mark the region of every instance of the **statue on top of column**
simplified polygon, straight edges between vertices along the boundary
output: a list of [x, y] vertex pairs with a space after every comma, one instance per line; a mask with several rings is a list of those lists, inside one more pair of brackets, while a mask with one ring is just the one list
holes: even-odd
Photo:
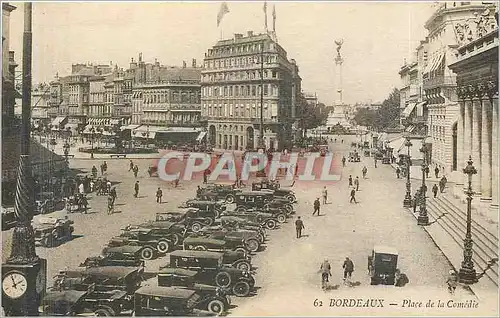
[[343, 43], [343, 39], [339, 39], [341, 40], [336, 40], [334, 41], [337, 46], [336, 50], [337, 52], [337, 57], [340, 58], [341, 58], [341, 54], [340, 51], [342, 47]]

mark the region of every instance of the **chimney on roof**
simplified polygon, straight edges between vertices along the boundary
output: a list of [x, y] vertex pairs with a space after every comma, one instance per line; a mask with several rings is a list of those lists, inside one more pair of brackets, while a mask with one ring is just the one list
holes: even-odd
[[155, 59], [155, 66], [158, 66], [159, 68], [160, 64], [157, 59], [156, 57]]
[[234, 39], [240, 39], [244, 36], [241, 34], [238, 33], [234, 34]]
[[186, 61], [183, 61], [183, 68], [186, 68]]
[[192, 61], [192, 68], [196, 68], [197, 67], [196, 63], [196, 59], [193, 58]]
[[142, 62], [142, 53], [139, 53], [139, 62]]
[[253, 35], [253, 31], [247, 31], [247, 35], [248, 37], [252, 37]]

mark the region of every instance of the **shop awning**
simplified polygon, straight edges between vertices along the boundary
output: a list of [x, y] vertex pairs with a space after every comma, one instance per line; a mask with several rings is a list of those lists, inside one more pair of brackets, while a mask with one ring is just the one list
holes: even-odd
[[134, 124], [129, 124], [131, 125], [123, 126], [122, 125], [121, 130], [129, 130], [127, 129], [132, 130], [136, 129], [141, 125]]
[[160, 132], [165, 133], [199, 133], [201, 132], [201, 128], [182, 127], [169, 127], [164, 129]]
[[110, 121], [110, 125], [119, 125], [121, 124], [121, 120], [119, 119], [111, 119]]
[[202, 141], [204, 137], [208, 134], [207, 133], [206, 131], [204, 131], [200, 132], [200, 133], [196, 139], [196, 141]]
[[410, 115], [416, 106], [418, 104], [414, 103], [411, 103], [403, 110], [402, 115], [402, 116], [406, 118], [407, 117]]
[[66, 119], [67, 121], [67, 117], [56, 117], [52, 123], [53, 126], [60, 126]]
[[156, 137], [156, 133], [161, 132], [162, 132], [168, 128], [161, 126], [152, 126], [142, 125], [132, 131], [132, 135], [135, 137], [153, 139]]
[[404, 142], [405, 144], [406, 139], [402, 137], [395, 139], [389, 141], [387, 146], [393, 149], [395, 153], [396, 152], [399, 152], [402, 147], [404, 147]]
[[433, 71], [438, 68], [442, 61], [444, 57], [444, 53], [440, 53], [439, 55], [434, 56], [434, 57], [429, 63], [425, 69], [423, 73], [425, 74]]

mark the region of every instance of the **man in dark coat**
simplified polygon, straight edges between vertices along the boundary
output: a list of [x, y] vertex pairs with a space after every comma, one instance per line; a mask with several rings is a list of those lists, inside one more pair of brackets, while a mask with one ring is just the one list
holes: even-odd
[[416, 213], [416, 208], [418, 204], [419, 206], [420, 202], [420, 189], [419, 189], [415, 192], [413, 200], [413, 213]]
[[314, 205], [314, 210], [312, 215], [314, 216], [316, 213], [317, 212], [318, 217], [320, 214], [320, 203], [319, 198], [315, 198], [317, 199], [314, 202], [313, 207]]
[[440, 181], [439, 184], [440, 192], [443, 193], [447, 182], [447, 178], [444, 176], [443, 176]]
[[399, 167], [397, 167], [396, 169], [396, 173], [398, 180], [400, 177], [400, 175], [401, 171]]
[[115, 201], [117, 197], [116, 187], [112, 187], [109, 194], [112, 198], [112, 203], [114, 206]]
[[349, 183], [349, 187], [352, 187], [353, 186], [353, 182], [352, 175], [349, 175], [349, 180], [348, 178]]
[[354, 200], [354, 203], [357, 203], [355, 196], [356, 192], [355, 188], [352, 188], [350, 194], [350, 202], [351, 204]]
[[437, 178], [438, 178], [439, 172], [440, 171], [438, 167], [436, 166], [435, 170], [434, 168], [435, 176]]
[[162, 202], [162, 191], [160, 187], [159, 186], [156, 192], [156, 202], [161, 204]]
[[352, 273], [354, 270], [354, 265], [352, 261], [352, 260], [349, 259], [347, 256], [342, 266], [344, 270], [344, 280], [348, 279], [347, 278], [351, 279]]
[[139, 189], [139, 181], [136, 181], [135, 185], [134, 186], [134, 197], [136, 198], [138, 197]]
[[432, 190], [434, 194], [434, 198], [438, 197], [437, 196], [438, 191], [438, 187], [437, 184], [434, 184]]
[[301, 238], [301, 233], [303, 229], [305, 229], [303, 222], [300, 217], [299, 215], [295, 223], [296, 229], [296, 238]]

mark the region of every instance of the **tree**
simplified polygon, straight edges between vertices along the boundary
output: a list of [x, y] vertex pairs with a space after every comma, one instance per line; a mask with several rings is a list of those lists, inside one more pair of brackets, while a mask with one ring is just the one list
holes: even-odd
[[389, 97], [384, 100], [381, 107], [375, 111], [367, 108], [363, 108], [359, 109], [355, 115], [354, 119], [358, 125], [366, 126], [371, 127], [377, 130], [382, 130], [388, 128], [395, 128], [399, 124], [400, 110], [400, 93], [398, 89], [394, 88]]
[[302, 131], [302, 136], [305, 136], [308, 129], [313, 129], [317, 127], [325, 124], [329, 113], [327, 108], [324, 103], [319, 103], [316, 105], [308, 103], [304, 96], [302, 94], [298, 100], [298, 116], [300, 119], [300, 128]]

